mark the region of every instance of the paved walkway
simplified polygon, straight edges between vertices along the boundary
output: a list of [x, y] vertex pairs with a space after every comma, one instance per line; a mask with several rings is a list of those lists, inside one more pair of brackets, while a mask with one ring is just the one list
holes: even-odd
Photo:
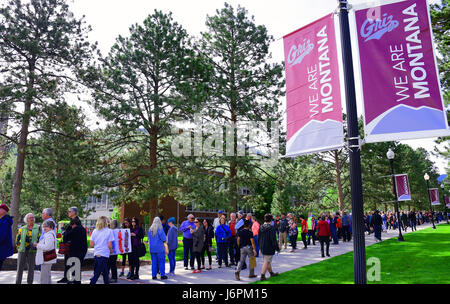
[[[219, 268], [213, 256], [213, 269], [208, 271], [204, 270], [200, 273], [194, 274], [190, 271], [184, 270], [183, 261], [178, 261], [176, 267], [175, 276], [171, 277], [167, 280], [151, 280], [151, 266], [147, 265], [140, 268], [140, 280], [132, 281], [123, 278], [119, 278], [118, 284], [246, 284], [258, 280], [259, 278], [248, 279], [248, 269], [241, 271], [241, 281], [236, 281], [234, 277], [234, 267], [230, 268]], [[320, 247], [319, 241], [314, 247], [311, 243], [307, 250], [302, 250], [303, 245], [301, 241], [297, 243], [297, 251], [291, 254], [289, 246], [287, 250], [283, 249], [279, 255], [273, 258], [273, 267], [274, 271], [281, 273], [319, 262], [328, 258], [321, 258]], [[353, 250], [353, 241], [344, 243], [340, 241], [339, 245], [330, 245], [330, 251], [331, 257], [344, 254]], [[15, 283], [16, 271], [0, 271], [0, 284], [11, 284]], [[385, 240], [398, 236], [398, 230], [390, 230], [382, 233], [382, 239]], [[93, 271], [84, 271], [82, 274], [82, 284], [88, 284], [90, 279], [93, 275]], [[63, 277], [63, 271], [52, 271], [52, 282], [54, 283]], [[375, 243], [375, 239], [372, 233], [369, 237], [366, 233], [365, 235], [366, 247]], [[255, 272], [258, 276], [261, 272], [262, 258], [258, 257]], [[36, 270], [34, 278], [35, 285], [40, 279], [40, 272]], [[431, 227], [431, 224], [426, 224], [417, 226], [417, 230]], [[23, 278], [23, 283], [26, 284], [27, 271], [24, 271]], [[102, 284], [104, 279], [100, 278], [96, 284]], [[170, 269], [168, 263], [166, 263], [166, 270]], [[408, 229], [408, 233], [412, 230]]]

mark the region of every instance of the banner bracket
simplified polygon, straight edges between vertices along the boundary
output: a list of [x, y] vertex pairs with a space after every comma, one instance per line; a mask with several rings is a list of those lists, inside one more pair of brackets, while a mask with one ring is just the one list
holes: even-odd
[[[351, 150], [351, 148], [358, 148], [358, 150], [361, 150], [361, 148], [365, 143], [365, 139], [361, 139], [361, 137], [359, 136], [355, 137], [350, 137], [346, 138], [347, 142], [345, 145], [345, 148], [346, 146], [347, 150]], [[358, 140], [358, 145], [350, 145], [348, 142], [352, 140]]]
[[334, 14], [339, 14], [340, 10], [343, 9], [347, 10], [348, 11], [352, 9], [353, 7], [353, 5], [347, 2], [346, 1], [345, 6], [337, 5], [339, 6], [335, 9]]

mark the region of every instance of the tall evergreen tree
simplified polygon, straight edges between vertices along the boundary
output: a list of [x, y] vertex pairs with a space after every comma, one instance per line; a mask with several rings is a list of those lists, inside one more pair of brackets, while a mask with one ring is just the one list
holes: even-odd
[[119, 128], [122, 141], [130, 144], [133, 150], [123, 165], [126, 171], [121, 184], [123, 190], [119, 196], [121, 202], [136, 202], [142, 205], [150, 202], [150, 212], [152, 217], [158, 214], [158, 200], [167, 194], [169, 190], [166, 177], [171, 178], [169, 174], [171, 151], [165, 140], [171, 137], [171, 129], [177, 120], [190, 118], [205, 98], [208, 85], [208, 66], [199, 54], [195, 51], [188, 33], [172, 17], [171, 13], [166, 14], [156, 10], [153, 14], [148, 16], [142, 24], [131, 25], [129, 37], [119, 36], [107, 57], [102, 59], [100, 66], [91, 68], [82, 74], [86, 84], [93, 89], [94, 105], [102, 117]]
[[[15, 0], [10, 0], [0, 7], [0, 49], [1, 67], [3, 78], [0, 93], [1, 99], [8, 104], [11, 119], [11, 123], [19, 126], [17, 158], [11, 202], [11, 212], [13, 217], [18, 218], [24, 168], [28, 145], [28, 138], [37, 115], [41, 112], [42, 107], [57, 99], [73, 87], [72, 70], [82, 65], [89, 57], [91, 46], [86, 40], [87, 32], [91, 29], [85, 26], [83, 19], [77, 20], [70, 11], [65, 0], [33, 0], [29, 1]], [[17, 221], [14, 221], [13, 233], [16, 233]]]
[[[211, 82], [212, 94], [205, 110], [205, 119], [210, 119], [220, 126], [236, 126], [240, 123], [260, 121], [278, 122], [280, 118], [279, 107], [281, 103], [280, 98], [283, 94], [282, 90], [284, 83], [282, 75], [283, 67], [280, 63], [270, 64], [271, 55], [269, 51], [269, 47], [274, 38], [269, 35], [265, 26], [255, 24], [254, 17], [249, 17], [247, 11], [241, 5], [236, 9], [225, 2], [225, 8], [216, 11], [216, 15], [208, 17], [206, 22], [207, 30], [202, 36], [202, 50], [210, 59], [214, 68], [214, 76]], [[243, 171], [256, 163], [248, 158], [237, 156], [238, 146], [238, 132], [236, 127], [232, 135], [233, 143], [226, 143], [232, 147], [233, 156], [221, 158], [222, 168], [228, 178], [229, 206], [230, 210], [237, 208], [239, 198], [238, 187], [251, 177], [247, 174], [239, 174], [239, 170]]]

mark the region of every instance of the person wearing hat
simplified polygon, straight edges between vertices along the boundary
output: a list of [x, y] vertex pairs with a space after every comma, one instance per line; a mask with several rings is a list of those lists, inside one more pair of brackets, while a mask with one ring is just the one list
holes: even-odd
[[[215, 233], [217, 228], [220, 224], [220, 219], [223, 215], [223, 211], [222, 210], [218, 210], [217, 216], [214, 220], [213, 224], [214, 230], [214, 235]], [[218, 250], [216, 250], [216, 261], [218, 261]]]
[[[78, 216], [78, 208], [76, 207], [71, 207], [67, 209], [68, 215], [72, 223], [72, 220], [78, 222], [79, 222], [79, 226], [84, 229], [82, 226]], [[56, 282], [59, 283], [69, 283], [68, 279], [67, 278], [67, 270], [71, 267], [67, 265], [67, 261], [70, 257], [70, 255], [65, 253], [64, 258], [64, 266], [65, 264], [64, 273], [64, 277], [60, 280]], [[68, 236], [72, 234], [69, 232], [73, 229], [71, 224], [70, 223], [65, 226], [64, 230], [62, 243], [69, 243]], [[87, 250], [87, 238], [86, 240], [86, 252]]]
[[168, 219], [168, 221], [169, 229], [167, 235], [167, 242], [169, 251], [168, 258], [170, 267], [169, 276], [173, 276], [175, 275], [174, 271], [175, 271], [176, 262], [175, 258], [176, 254], [176, 251], [178, 247], [178, 230], [176, 226], [175, 225], [175, 219], [176, 218], [172, 217]]
[[[236, 234], [237, 234], [242, 230], [244, 229], [244, 223], [245, 219], [244, 217], [245, 213], [243, 210], [239, 210], [241, 211], [238, 211], [238, 218], [235, 227]], [[241, 255], [241, 251], [238, 245], [237, 247], [236, 258], [235, 262], [238, 263]], [[247, 267], [245, 260], [243, 264], [241, 270], [245, 270]]]
[[0, 202], [0, 269], [1, 271], [4, 260], [9, 257], [13, 255], [13, 249], [12, 230], [13, 218], [8, 214], [9, 210], [8, 206]]
[[222, 210], [218, 210], [217, 216], [214, 220], [213, 224], [214, 230], [214, 234], [217, 228], [220, 224], [220, 219], [223, 215], [223, 211]]
[[189, 214], [186, 220], [181, 224], [179, 230], [184, 233], [183, 234], [183, 242], [184, 260], [184, 264], [185, 270], [188, 270], [188, 266], [190, 266], [192, 271], [193, 269], [194, 271], [194, 266], [193, 245], [193, 237], [190, 231], [191, 229], [195, 228], [194, 218], [194, 214]]

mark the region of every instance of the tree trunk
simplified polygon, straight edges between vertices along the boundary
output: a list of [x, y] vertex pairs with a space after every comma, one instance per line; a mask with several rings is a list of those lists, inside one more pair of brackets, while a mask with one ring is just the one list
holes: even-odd
[[[11, 214], [14, 218], [12, 231], [14, 237], [17, 233], [17, 228], [19, 217], [20, 196], [21, 194], [23, 177], [24, 169], [24, 165], [26, 153], [28, 130], [30, 120], [29, 115], [25, 114], [23, 119], [20, 138], [18, 146], [16, 165], [16, 168], [14, 176], [12, 193], [11, 202]], [[31, 102], [26, 101], [25, 106], [25, 113], [31, 110]]]
[[[0, 133], [7, 135], [8, 125], [8, 114], [6, 109], [4, 109], [0, 114]], [[0, 136], [0, 167], [2, 166], [4, 162], [7, 157], [6, 152], [6, 140]]]
[[34, 63], [30, 63], [29, 73], [27, 87], [27, 93], [25, 101], [22, 124], [20, 132], [20, 137], [17, 149], [17, 153], [16, 168], [14, 176], [12, 193], [11, 200], [11, 215], [14, 217], [12, 229], [13, 237], [17, 236], [17, 229], [19, 217], [20, 196], [21, 194], [25, 159], [26, 155], [27, 141], [29, 129], [30, 117], [30, 113], [32, 106], [32, 97], [31, 92], [34, 86]]
[[57, 222], [59, 218], [59, 209], [60, 197], [60, 193], [57, 189], [55, 196], [55, 207], [54, 218], [53, 218], [56, 223], [57, 223]]
[[233, 134], [234, 132], [233, 141], [233, 156], [230, 165], [230, 190], [231, 200], [232, 198], [231, 204], [234, 208], [234, 210], [238, 211], [238, 205], [237, 207], [238, 202], [237, 198], [238, 192], [236, 177], [237, 177], [237, 163], [236, 159], [237, 155], [237, 127], [236, 122], [237, 124], [237, 118], [234, 112], [232, 112], [231, 115], [231, 120], [233, 127], [234, 125]]
[[338, 193], [338, 204], [339, 212], [342, 213], [343, 207], [343, 192], [341, 178], [341, 169], [339, 163], [338, 152], [336, 149], [334, 152], [335, 163], [336, 173], [336, 181]]
[[[157, 139], [158, 135], [156, 127], [153, 127], [152, 129], [150, 141], [150, 167], [152, 171], [151, 174], [156, 174], [156, 172], [152, 170], [156, 169], [157, 163]], [[153, 218], [159, 215], [158, 205], [157, 202], [157, 198], [153, 198], [150, 202], [150, 221], [151, 223]]]

